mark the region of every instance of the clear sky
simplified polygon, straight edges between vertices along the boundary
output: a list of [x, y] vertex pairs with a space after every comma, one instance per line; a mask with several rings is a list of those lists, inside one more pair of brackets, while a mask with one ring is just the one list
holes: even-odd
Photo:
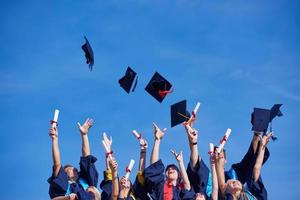
[[[208, 162], [208, 142], [218, 143], [228, 127], [232, 128], [232, 133], [226, 146], [228, 154], [228, 168], [231, 164], [240, 160], [248, 147], [252, 136], [250, 118], [253, 107], [269, 108], [275, 103], [282, 103], [283, 117], [274, 119], [273, 128], [279, 139], [269, 144], [271, 154], [270, 158], [263, 168], [262, 175], [271, 199], [299, 199], [300, 192], [297, 188], [300, 177], [299, 139], [300, 85], [300, 22], [299, 1], [276, 0], [270, 1], [261, 1], [151, 0], [114, 0], [110, 1], [98, 0], [60, 0], [40, 1], [29, 0], [25, 1], [1, 1], [0, 6], [0, 113], [1, 125], [0, 152], [1, 200], [15, 199], [34, 200], [48, 199], [48, 185], [46, 181], [52, 171], [51, 140], [48, 135], [49, 123], [55, 108], [60, 109], [59, 124], [59, 136], [62, 163], [78, 164], [81, 151], [81, 140], [76, 125], [77, 121], [83, 122], [87, 117], [91, 117], [96, 121], [89, 134], [92, 152], [98, 158], [97, 165], [100, 175], [104, 169], [104, 151], [100, 141], [103, 130], [113, 136], [113, 148], [119, 163], [119, 173], [123, 174], [126, 166], [131, 158], [138, 160], [138, 143], [131, 133], [132, 128], [142, 132], [152, 148], [153, 140], [152, 120], [168, 130], [161, 147], [161, 156], [165, 164], [175, 162], [168, 149], [183, 150], [187, 165], [189, 154], [187, 139], [182, 126], [170, 129], [170, 105], [184, 99], [188, 100], [188, 107], [191, 111], [198, 100], [202, 103], [196, 125], [200, 132], [199, 147], [204, 160]], [[144, 91], [145, 86], [155, 71], [159, 72], [173, 84], [174, 91], [160, 104]], [[118, 81], [129, 65], [139, 74], [139, 81], [135, 92], [129, 95], [119, 87]], [[95, 54], [95, 65], [92, 73], [88, 69], [81, 46], [84, 42], [84, 34], [89, 39]]]

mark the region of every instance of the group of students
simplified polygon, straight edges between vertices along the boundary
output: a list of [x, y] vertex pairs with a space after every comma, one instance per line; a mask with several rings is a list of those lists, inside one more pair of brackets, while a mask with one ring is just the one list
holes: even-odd
[[88, 137], [88, 132], [93, 124], [93, 119], [87, 119], [83, 125], [78, 122], [78, 126], [82, 140], [82, 155], [80, 159], [80, 166], [79, 170], [71, 165], [62, 166], [60, 159], [60, 154], [58, 140], [58, 130], [56, 126], [51, 126], [49, 133], [52, 140], [53, 171], [52, 176], [48, 179], [49, 187], [49, 195], [52, 200], [101, 200], [114, 200], [118, 199], [135, 200], [139, 199], [144, 200], [188, 200], [192, 199], [201, 200], [210, 199], [215, 200], [219, 199], [232, 200], [267, 200], [267, 192], [264, 186], [261, 176], [261, 169], [263, 164], [268, 160], [269, 152], [266, 146], [270, 139], [272, 133], [262, 133], [254, 131], [252, 140], [249, 148], [242, 160], [238, 163], [233, 164], [228, 171], [224, 171], [226, 162], [226, 155], [225, 150], [221, 150], [218, 154], [218, 147], [214, 147], [214, 152], [209, 153], [209, 168], [205, 163], [201, 157], [198, 150], [198, 131], [192, 127], [192, 123], [183, 123], [187, 136], [190, 149], [190, 160], [186, 169], [184, 164], [182, 151], [178, 152], [174, 150], [171, 151], [177, 163], [165, 166], [159, 155], [160, 149], [160, 144], [165, 134], [165, 130], [162, 130], [153, 122], [154, 132], [154, 143], [150, 158], [150, 165], [146, 168], [146, 155], [148, 148], [148, 144], [146, 140], [140, 137], [140, 156], [138, 170], [134, 183], [125, 177], [119, 177], [118, 172], [118, 165], [112, 149], [112, 137], [108, 138], [104, 132], [102, 139], [108, 149], [105, 158], [106, 168], [103, 179], [98, 186], [98, 173], [95, 166], [96, 158], [91, 154]]

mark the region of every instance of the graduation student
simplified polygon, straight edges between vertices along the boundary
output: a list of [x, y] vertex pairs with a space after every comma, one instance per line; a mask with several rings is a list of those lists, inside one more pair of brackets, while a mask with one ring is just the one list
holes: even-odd
[[[225, 183], [225, 187], [219, 189], [223, 190], [225, 200], [267, 200], [267, 192], [262, 181], [261, 174], [261, 169], [263, 162], [265, 154], [266, 146], [270, 139], [273, 133], [269, 133], [262, 136], [258, 147], [258, 152], [256, 156], [255, 157], [255, 163], [253, 167], [251, 172], [251, 176], [246, 180], [246, 187], [238, 180], [234, 179], [230, 179]], [[217, 170], [217, 175], [219, 176], [224, 174], [224, 171], [220, 170]], [[218, 158], [222, 158], [218, 156], [217, 161], [218, 162], [219, 162]]]
[[133, 185], [130, 179], [126, 179], [125, 176], [121, 177], [119, 185], [120, 185], [119, 200], [133, 200], [140, 199], [145, 200], [149, 199], [146, 192], [144, 183], [145, 181], [142, 173], [144, 172], [146, 161], [146, 151], [148, 147], [148, 144], [146, 140], [142, 138], [139, 139], [140, 149], [140, 155], [138, 172], [135, 181]]
[[62, 166], [60, 158], [60, 154], [58, 140], [58, 131], [56, 126], [52, 126], [49, 131], [49, 134], [52, 140], [53, 171], [52, 176], [48, 179], [49, 187], [49, 194], [51, 199], [56, 200], [65, 200], [69, 199], [74, 200], [74, 199], [83, 200], [100, 200], [100, 194], [96, 187], [97, 187], [98, 177], [98, 173], [94, 164], [97, 159], [91, 155], [89, 143], [88, 138], [88, 130], [92, 127], [93, 123], [93, 119], [87, 119], [83, 125], [77, 124], [81, 135], [82, 141], [82, 157], [80, 157], [80, 169], [79, 171], [71, 165]]
[[211, 154], [210, 158], [210, 162], [211, 172], [199, 154], [198, 149], [198, 131], [190, 126], [190, 125], [186, 123], [184, 124], [188, 137], [191, 154], [190, 155], [190, 161], [187, 168], [187, 173], [192, 186], [196, 194], [195, 199], [198, 200], [213, 199], [217, 199], [218, 193], [218, 187], [215, 164], [215, 161]]
[[[165, 132], [160, 130], [158, 126], [153, 122], [154, 129], [154, 133], [155, 139], [150, 161], [150, 165], [144, 171], [145, 183], [147, 192], [148, 192], [152, 199], [157, 200], [168, 200], [175, 199], [173, 200], [186, 199], [193, 199], [195, 194], [192, 192], [189, 180], [184, 166], [182, 152], [178, 154], [174, 151], [172, 151], [179, 165], [179, 169], [175, 164], [171, 164], [166, 167], [166, 171], [162, 161], [159, 157], [159, 153], [160, 143], [165, 133]], [[163, 174], [165, 170], [165, 175]]]
[[100, 184], [100, 187], [102, 191], [101, 196], [101, 200], [114, 200], [118, 199], [119, 191], [119, 183], [117, 169], [117, 163], [112, 150], [112, 137], [108, 138], [106, 134], [107, 133], [103, 133], [103, 141], [108, 149], [108, 151], [105, 155], [106, 166], [106, 170], [103, 173], [104, 178]]

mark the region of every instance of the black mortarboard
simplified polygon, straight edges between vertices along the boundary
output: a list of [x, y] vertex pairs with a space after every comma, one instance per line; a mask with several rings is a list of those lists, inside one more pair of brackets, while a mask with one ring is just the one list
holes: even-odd
[[[133, 86], [132, 92], [134, 92], [135, 88], [137, 84], [137, 77], [136, 79], [134, 78], [138, 76], [136, 76], [136, 72], [134, 71], [129, 67], [128, 67], [124, 76], [118, 81], [121, 87], [128, 93], [130, 93], [130, 88], [131, 90], [132, 84]], [[134, 81], [134, 79], [135, 81], [135, 84]], [[133, 82], [134, 84], [134, 85], [133, 84]]]
[[251, 116], [252, 129], [253, 131], [266, 133], [267, 132], [270, 119], [270, 110], [266, 109], [256, 108], [254, 108], [254, 111]]
[[85, 44], [83, 44], [81, 48], [82, 48], [85, 53], [86, 63], [89, 64], [89, 68], [92, 72], [92, 68], [94, 64], [94, 56], [93, 51], [89, 42], [85, 36], [84, 37], [86, 41]]
[[282, 104], [274, 104], [270, 111], [270, 122], [277, 116], [279, 117], [283, 115], [281, 111], [280, 110], [280, 106], [281, 108]]
[[155, 72], [155, 73], [149, 82], [145, 89], [150, 95], [152, 95], [155, 99], [161, 103], [166, 96], [167, 94], [172, 92], [172, 90], [170, 90], [172, 86], [171, 83], [162, 76], [157, 72]]
[[187, 110], [186, 100], [182, 100], [184, 101], [181, 101], [172, 105], [171, 106], [171, 127], [173, 127], [179, 124], [189, 120], [190, 116], [190, 114]]

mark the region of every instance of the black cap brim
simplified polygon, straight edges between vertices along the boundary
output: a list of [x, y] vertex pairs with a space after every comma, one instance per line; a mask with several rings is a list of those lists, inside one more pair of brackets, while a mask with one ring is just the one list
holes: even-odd
[[[124, 76], [118, 81], [121, 87], [128, 93], [130, 93], [130, 89], [131, 89], [134, 82], [135, 78], [137, 74], [136, 72], [129, 67], [128, 67]], [[137, 79], [136, 82], [135, 82], [133, 90], [135, 89], [137, 83]]]
[[169, 93], [171, 93], [172, 84], [161, 75], [157, 72], [155, 72], [155, 73], [147, 85], [145, 89], [150, 95], [154, 97], [157, 101], [161, 103], [167, 95]]
[[86, 41], [85, 44], [83, 44], [81, 48], [82, 48], [82, 49], [85, 53], [86, 63], [89, 64], [90, 69], [92, 70], [92, 66], [94, 65], [94, 54], [91, 46], [87, 38], [85, 37], [84, 37]]
[[267, 109], [255, 108], [254, 107], [254, 111], [251, 116], [252, 130], [256, 132], [267, 132], [270, 119], [270, 110]]
[[188, 101], [184, 100], [182, 101], [181, 101], [172, 105], [171, 106], [171, 127], [173, 127], [184, 122], [189, 120], [190, 116], [190, 114], [187, 110], [187, 102]]

